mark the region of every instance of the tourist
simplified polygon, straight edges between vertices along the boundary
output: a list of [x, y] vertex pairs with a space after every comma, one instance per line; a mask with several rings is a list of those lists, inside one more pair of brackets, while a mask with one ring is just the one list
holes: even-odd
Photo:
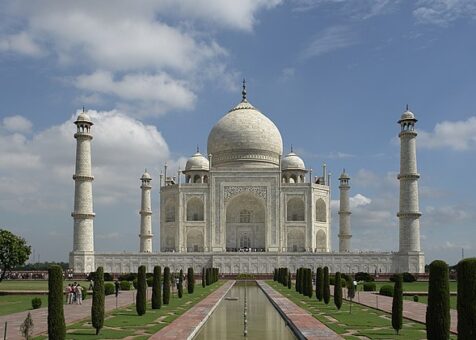
[[115, 283], [115, 295], [117, 299], [119, 293], [119, 289], [120, 285], [118, 280], [116, 280]]
[[76, 296], [76, 303], [80, 305], [82, 304], [82, 289], [84, 289], [80, 286], [79, 282], [76, 286], [75, 290]]
[[74, 299], [74, 291], [73, 284], [69, 284], [68, 289], [68, 304], [72, 304]]
[[67, 285], [65, 288], [66, 301], [64, 301], [68, 304], [69, 304], [70, 298], [70, 285]]

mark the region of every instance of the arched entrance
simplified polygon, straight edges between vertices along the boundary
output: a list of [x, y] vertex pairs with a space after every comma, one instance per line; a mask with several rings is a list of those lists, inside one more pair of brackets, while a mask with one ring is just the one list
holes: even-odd
[[244, 193], [231, 199], [226, 206], [226, 247], [227, 251], [240, 251], [244, 250], [261, 251], [265, 251], [265, 206], [263, 201], [250, 193]]

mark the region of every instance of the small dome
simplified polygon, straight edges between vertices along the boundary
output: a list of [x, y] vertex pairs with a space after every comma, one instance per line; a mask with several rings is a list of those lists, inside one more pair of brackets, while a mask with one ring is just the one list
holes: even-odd
[[151, 180], [151, 176], [150, 175], [147, 171], [146, 169], [143, 175], [142, 174], [141, 180]]
[[408, 110], [408, 107], [406, 110], [401, 116], [400, 120], [397, 122], [400, 123], [404, 121], [412, 121], [416, 122], [417, 120], [412, 112]]
[[281, 162], [282, 170], [306, 170], [305, 167], [304, 161], [296, 154], [293, 152], [288, 153], [285, 157], [284, 156]]
[[92, 125], [93, 124], [91, 119], [89, 115], [84, 111], [79, 114], [75, 123], [80, 123], [84, 122], [89, 123]]
[[185, 171], [197, 170], [202, 171], [209, 171], [209, 163], [208, 159], [204, 157], [201, 153], [197, 151], [187, 162], [185, 167]]
[[344, 169], [340, 176], [339, 180], [346, 179], [350, 179], [349, 175], [345, 172], [345, 169]]

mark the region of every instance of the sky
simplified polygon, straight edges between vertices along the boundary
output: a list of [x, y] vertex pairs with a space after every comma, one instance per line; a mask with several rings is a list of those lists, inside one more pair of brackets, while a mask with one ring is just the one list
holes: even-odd
[[[407, 104], [418, 119], [417, 151], [420, 180], [421, 240], [427, 263], [440, 258], [454, 265], [463, 256], [476, 256], [476, 199], [474, 176], [476, 169], [476, 3], [471, 0], [257, 0], [227, 1], [223, 0], [103, 1], [1, 1], [0, 5], [0, 226], [24, 237], [35, 251], [30, 261], [67, 261], [72, 246], [75, 142], [73, 121], [84, 105], [94, 121], [92, 147], [96, 251], [137, 251], [139, 244], [140, 177], [146, 167], [153, 176], [153, 232], [158, 236], [158, 173], [168, 161], [169, 173], [178, 171], [198, 146], [205, 153], [208, 134], [215, 123], [241, 100], [241, 79], [246, 78], [249, 101], [275, 122], [283, 137], [285, 153], [292, 147], [316, 174], [325, 162], [332, 175], [332, 245], [337, 250], [338, 218], [338, 176], [344, 167], [351, 177], [352, 247], [358, 250], [398, 251], [398, 185], [399, 159], [398, 120]], [[154, 248], [158, 250], [158, 237], [154, 237]]]

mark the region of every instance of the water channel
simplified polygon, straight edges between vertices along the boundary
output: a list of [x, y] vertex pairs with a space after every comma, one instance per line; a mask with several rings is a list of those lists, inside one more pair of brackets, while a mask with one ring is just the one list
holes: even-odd
[[[231, 288], [226, 297], [230, 297], [239, 298], [236, 300], [229, 300], [223, 299], [197, 335], [194, 339], [198, 340], [221, 339], [226, 339], [230, 340], [237, 339], [281, 340], [296, 339], [293, 333], [275, 308], [271, 303], [263, 292], [255, 282], [248, 282], [246, 283], [237, 283]], [[244, 336], [244, 309], [245, 293], [246, 291], [247, 309], [247, 337]]]

